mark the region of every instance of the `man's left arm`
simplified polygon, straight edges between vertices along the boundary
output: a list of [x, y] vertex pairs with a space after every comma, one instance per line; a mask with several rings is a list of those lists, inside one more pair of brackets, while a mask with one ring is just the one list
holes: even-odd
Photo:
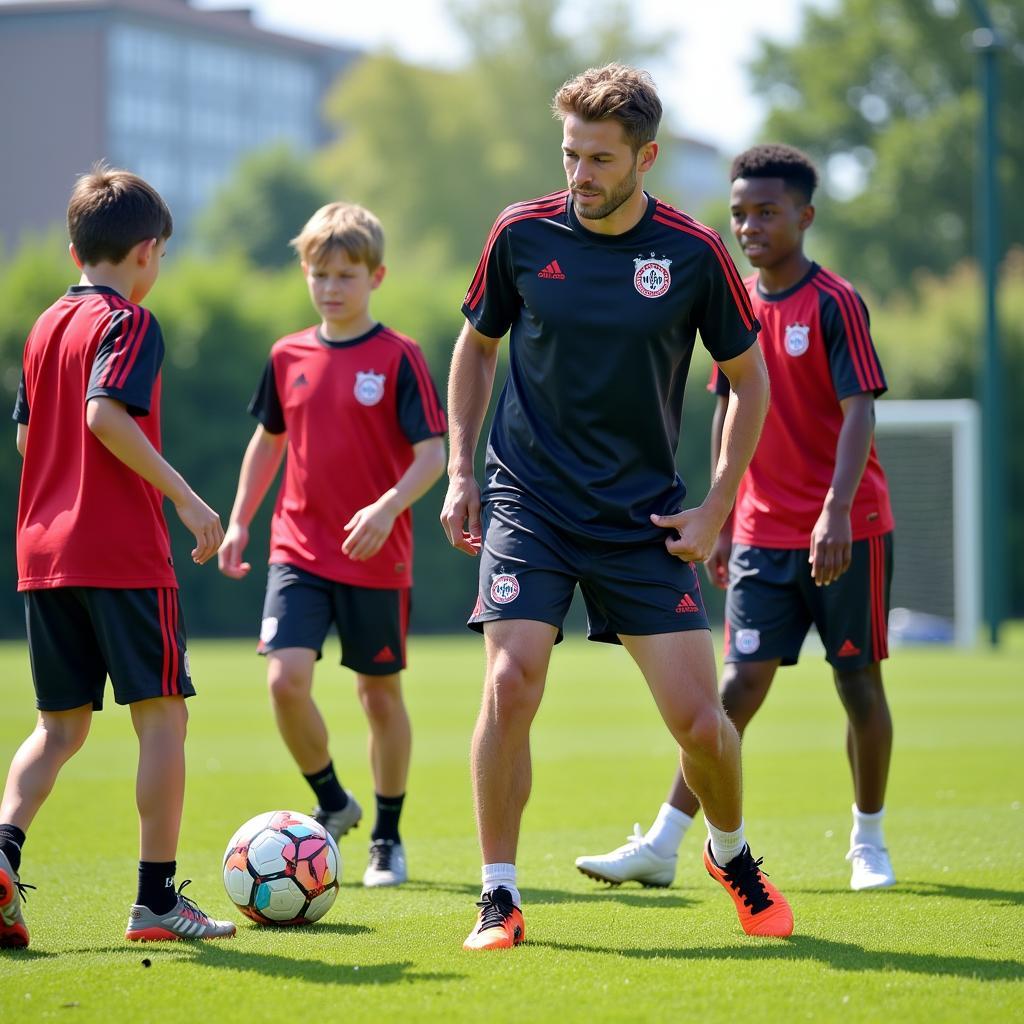
[[702, 505], [670, 516], [651, 515], [651, 521], [657, 526], [675, 530], [677, 534], [666, 541], [666, 548], [670, 553], [687, 561], [702, 562], [708, 558], [734, 504], [740, 480], [754, 454], [767, 411], [769, 398], [769, 379], [760, 346], [754, 343], [738, 356], [717, 363], [732, 385], [722, 427], [721, 446], [710, 489]]
[[828, 586], [849, 569], [852, 555], [851, 508], [868, 460], [874, 428], [874, 396], [870, 391], [849, 396], [839, 401], [844, 417], [837, 442], [833, 477], [820, 514], [810, 536], [809, 561], [816, 586]]

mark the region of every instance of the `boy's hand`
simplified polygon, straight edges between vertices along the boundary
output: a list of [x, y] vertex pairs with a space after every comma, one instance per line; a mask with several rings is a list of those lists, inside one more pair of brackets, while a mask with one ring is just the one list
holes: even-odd
[[378, 553], [390, 534], [396, 517], [388, 502], [378, 501], [357, 511], [343, 529], [349, 534], [342, 545], [342, 552], [354, 561], [366, 561]]
[[216, 553], [224, 537], [224, 531], [218, 514], [193, 492], [189, 492], [188, 496], [179, 504], [175, 504], [175, 509], [182, 522], [196, 539], [196, 546], [191, 553], [193, 561], [200, 566]]
[[709, 557], [705, 563], [705, 569], [711, 583], [717, 588], [726, 589], [729, 581], [729, 562], [731, 554], [732, 541], [729, 533], [723, 531], [719, 536]]
[[811, 566], [811, 574], [817, 586], [828, 586], [849, 569], [852, 556], [852, 528], [848, 509], [838, 508], [826, 503], [811, 533], [808, 560]]
[[482, 542], [480, 489], [473, 475], [455, 475], [451, 478], [440, 516], [440, 522], [451, 545], [458, 550], [475, 557], [479, 552]]
[[237, 522], [230, 523], [218, 552], [218, 565], [221, 572], [232, 579], [240, 579], [245, 577], [251, 569], [250, 563], [241, 561], [242, 555], [249, 539], [249, 529]]

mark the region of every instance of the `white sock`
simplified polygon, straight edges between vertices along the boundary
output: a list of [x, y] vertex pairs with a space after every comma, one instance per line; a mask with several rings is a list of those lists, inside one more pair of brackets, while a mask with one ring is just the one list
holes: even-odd
[[686, 832], [693, 823], [693, 818], [668, 803], [663, 803], [654, 822], [645, 835], [645, 840], [658, 856], [667, 858], [676, 856], [682, 840]]
[[516, 868], [514, 864], [508, 863], [483, 864], [482, 873], [482, 894], [500, 886], [505, 888], [511, 893], [514, 904], [518, 907], [522, 908], [522, 899], [517, 887]]
[[860, 811], [855, 804], [852, 805], [853, 823], [850, 840], [851, 848], [861, 844], [865, 844], [885, 848], [883, 829], [884, 807], [877, 812], [868, 814]]
[[711, 844], [712, 855], [719, 866], [724, 867], [734, 858], [741, 853], [745, 846], [744, 827], [742, 820], [738, 829], [732, 832], [721, 831], [708, 821], [705, 814], [705, 820]]

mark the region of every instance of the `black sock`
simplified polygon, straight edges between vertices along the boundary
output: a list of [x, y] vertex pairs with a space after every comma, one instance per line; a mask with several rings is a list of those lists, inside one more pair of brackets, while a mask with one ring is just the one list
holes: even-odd
[[146, 907], [158, 915], [167, 914], [177, 903], [177, 896], [174, 886], [176, 867], [175, 861], [161, 863], [139, 861], [138, 893], [136, 903]]
[[7, 857], [15, 873], [19, 873], [22, 851], [26, 838], [24, 831], [12, 824], [0, 824], [0, 848]]
[[323, 811], [330, 812], [341, 811], [348, 803], [348, 797], [341, 785], [334, 772], [333, 761], [330, 761], [324, 769], [304, 776], [316, 796], [320, 807]]
[[406, 794], [392, 797], [387, 797], [376, 794], [377, 817], [375, 826], [371, 836], [371, 840], [389, 839], [397, 843], [401, 842], [398, 828], [398, 824]]

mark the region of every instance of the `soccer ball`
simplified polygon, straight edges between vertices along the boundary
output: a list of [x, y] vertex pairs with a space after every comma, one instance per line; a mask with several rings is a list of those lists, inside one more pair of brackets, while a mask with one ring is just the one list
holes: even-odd
[[342, 860], [335, 841], [319, 823], [304, 814], [290, 811], [271, 811], [253, 817], [239, 828], [228, 843], [223, 860], [223, 880], [228, 895], [247, 917], [261, 925], [299, 925], [316, 921], [330, 909], [338, 894]]

